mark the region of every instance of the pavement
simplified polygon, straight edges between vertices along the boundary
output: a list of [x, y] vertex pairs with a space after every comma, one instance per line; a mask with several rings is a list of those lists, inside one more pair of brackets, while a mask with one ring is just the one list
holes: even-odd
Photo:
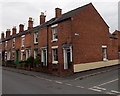
[[120, 72], [119, 66], [114, 66], [110, 67], [102, 68], [96, 70], [81, 72], [75, 74], [70, 76], [64, 77], [58, 77], [50, 74], [38, 72], [29, 71], [16, 69], [14, 68], [3, 67], [3, 73], [2, 71], [3, 77], [3, 94], [106, 94], [120, 96], [120, 92], [118, 84], [119, 79], [118, 77]]

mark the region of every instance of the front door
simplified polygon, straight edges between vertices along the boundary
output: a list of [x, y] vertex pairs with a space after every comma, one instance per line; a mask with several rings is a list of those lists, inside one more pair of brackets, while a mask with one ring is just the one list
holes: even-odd
[[71, 52], [70, 48], [66, 48], [65, 50], [64, 48], [64, 69], [69, 69], [70, 68], [71, 56]]
[[19, 62], [19, 50], [16, 50], [16, 66]]

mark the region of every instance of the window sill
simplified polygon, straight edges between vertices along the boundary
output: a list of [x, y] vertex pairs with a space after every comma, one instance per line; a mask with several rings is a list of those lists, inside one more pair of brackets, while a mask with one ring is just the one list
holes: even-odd
[[20, 46], [23, 48], [24, 48], [24, 46]]
[[106, 62], [109, 60], [105, 58], [104, 57], [103, 61]]
[[58, 61], [54, 61], [51, 63], [55, 64], [58, 64]]
[[34, 42], [34, 45], [38, 45], [38, 42]]
[[59, 40], [57, 39], [53, 39], [55, 40], [51, 40], [51, 42], [57, 42]]

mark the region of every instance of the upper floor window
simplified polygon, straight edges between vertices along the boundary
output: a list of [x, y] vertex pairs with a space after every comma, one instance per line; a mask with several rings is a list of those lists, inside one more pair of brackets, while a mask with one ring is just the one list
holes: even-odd
[[13, 38], [12, 43], [12, 47], [15, 48], [15, 38]]
[[52, 28], [52, 41], [57, 41], [58, 39], [58, 25], [53, 25]]
[[24, 47], [24, 42], [25, 38], [24, 34], [21, 38], [21, 47]]
[[38, 32], [35, 32], [34, 35], [34, 44], [37, 44], [38, 42]]

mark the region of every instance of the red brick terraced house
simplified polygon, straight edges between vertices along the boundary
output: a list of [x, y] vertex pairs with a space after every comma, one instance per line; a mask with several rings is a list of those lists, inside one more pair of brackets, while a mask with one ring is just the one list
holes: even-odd
[[66, 13], [62, 14], [62, 10], [60, 8], [56, 8], [55, 11], [55, 17], [46, 22], [45, 20], [46, 16], [42, 13], [41, 12], [40, 19], [40, 25], [33, 27], [33, 22], [32, 18], [29, 18], [28, 25], [28, 29], [24, 31], [24, 25], [22, 24], [19, 25], [19, 33], [16, 34], [16, 28], [15, 26], [12, 30], [12, 35], [10, 35], [11, 30], [10, 32], [9, 28], [6, 32], [6, 36], [5, 38], [4, 34], [3, 32], [1, 36], [2, 42], [2, 59], [6, 61], [6, 60], [10, 60], [13, 59], [16, 64], [18, 64], [20, 60], [24, 60], [28, 58], [30, 56], [34, 56], [34, 58], [38, 55], [39, 55], [42, 65], [40, 69], [43, 72], [45, 72], [58, 75], [59, 76], [63, 76], [73, 74], [73, 73], [87, 70], [110, 66], [118, 64], [118, 37], [114, 36], [114, 35], [109, 33], [109, 27], [94, 7], [91, 3], [70, 11]]

